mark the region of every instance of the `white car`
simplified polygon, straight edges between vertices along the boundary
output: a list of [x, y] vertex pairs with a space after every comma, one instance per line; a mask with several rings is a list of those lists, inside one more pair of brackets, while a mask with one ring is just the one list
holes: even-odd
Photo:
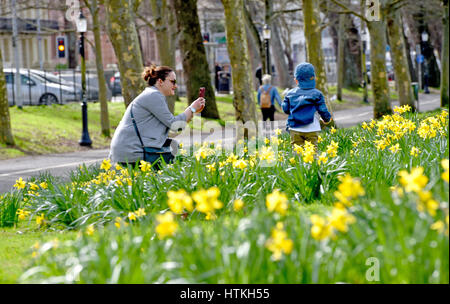
[[20, 69], [21, 81], [20, 91], [18, 95], [16, 94], [14, 86], [15, 76], [15, 69], [8, 69], [4, 69], [9, 105], [17, 105], [20, 99], [22, 105], [48, 105], [56, 103], [62, 104], [71, 101], [77, 101], [81, 95], [81, 90], [75, 88], [68, 85], [51, 82], [36, 74], [30, 72], [30, 74], [27, 69]]
[[[66, 75], [56, 74], [50, 72], [46, 72], [39, 70], [34, 69], [30, 69], [30, 74], [36, 74], [41, 77], [46, 79], [47, 81], [55, 83], [59, 85], [59, 83], [76, 89], [76, 90], [81, 92], [82, 88], [81, 83], [81, 76], [76, 78], [75, 81], [80, 81], [77, 83], [72, 81], [72, 74], [68, 80]], [[86, 88], [86, 94], [87, 101], [97, 101], [99, 97], [99, 91], [97, 87], [94, 88], [92, 84]], [[79, 100], [81, 100], [81, 94], [79, 94]]]

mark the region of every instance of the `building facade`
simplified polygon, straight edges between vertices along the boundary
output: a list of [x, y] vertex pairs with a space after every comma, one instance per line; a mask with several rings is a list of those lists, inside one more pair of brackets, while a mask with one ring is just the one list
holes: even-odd
[[[13, 25], [12, 0], [0, 0], [0, 48], [3, 56], [3, 64], [5, 68], [15, 67], [15, 54], [19, 54], [18, 61], [20, 68], [41, 68], [49, 70], [60, 68], [78, 67], [79, 61], [78, 45], [79, 35], [76, 31], [76, 25], [66, 18], [67, 7], [65, 1], [50, 1], [45, 5], [45, 1], [39, 0], [35, 1], [31, 0], [27, 1], [16, 0], [17, 44], [13, 46], [14, 34]], [[149, 27], [141, 26], [139, 32], [143, 59], [145, 64], [159, 61], [159, 55], [157, 49], [155, 33]], [[114, 68], [117, 64], [117, 60], [103, 21], [101, 35], [103, 64], [105, 69]], [[83, 13], [88, 21], [88, 30], [86, 34], [85, 55], [86, 63], [88, 68], [95, 68], [95, 61], [94, 38], [89, 10], [84, 9]], [[63, 58], [58, 51], [58, 38], [63, 38], [65, 43], [65, 53]], [[104, 20], [104, 10], [100, 9], [100, 20]]]

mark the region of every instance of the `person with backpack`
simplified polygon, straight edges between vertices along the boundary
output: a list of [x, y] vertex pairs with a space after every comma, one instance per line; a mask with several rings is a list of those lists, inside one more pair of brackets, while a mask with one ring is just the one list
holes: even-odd
[[275, 110], [274, 101], [276, 100], [281, 108], [281, 100], [280, 96], [276, 87], [271, 85], [271, 75], [265, 74], [262, 78], [262, 86], [258, 90], [257, 97], [258, 105], [260, 106], [264, 122], [268, 119], [271, 121], [274, 121], [274, 116]]

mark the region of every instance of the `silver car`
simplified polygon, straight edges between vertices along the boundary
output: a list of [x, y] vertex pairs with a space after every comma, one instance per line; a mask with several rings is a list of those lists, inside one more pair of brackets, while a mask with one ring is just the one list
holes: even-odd
[[[69, 86], [76, 89], [76, 90], [81, 92], [82, 88], [81, 83], [81, 76], [74, 79], [80, 81], [77, 83], [73, 81], [73, 74], [68, 76], [56, 73], [47, 72], [41, 71], [43, 70], [30, 69], [30, 74], [35, 74], [44, 78], [48, 81], [58, 84], [60, 83], [64, 85]], [[94, 87], [92, 84], [86, 87], [86, 99], [89, 101], [97, 101], [99, 96], [99, 91], [97, 87]], [[81, 100], [81, 93], [79, 96], [79, 100]]]
[[8, 94], [9, 105], [17, 105], [19, 100], [21, 105], [46, 105], [59, 103], [60, 104], [78, 100], [81, 95], [81, 90], [77, 89], [68, 85], [51, 82], [48, 81], [44, 78], [36, 74], [30, 72], [26, 69], [20, 69], [21, 83], [19, 94], [16, 94], [14, 87], [15, 75], [15, 69], [4, 69]]

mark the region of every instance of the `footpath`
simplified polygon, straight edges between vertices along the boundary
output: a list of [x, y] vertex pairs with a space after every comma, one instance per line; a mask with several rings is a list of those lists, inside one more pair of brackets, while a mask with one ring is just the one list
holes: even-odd
[[[34, 156], [30, 156], [5, 160], [0, 160], [0, 194], [12, 190], [16, 180], [21, 177], [26, 180], [46, 172], [56, 177], [67, 178], [70, 176], [70, 172], [83, 164], [87, 166], [100, 163], [104, 159], [108, 157], [109, 149], [103, 149], [99, 150], [89, 150], [60, 154], [54, 154]], [[190, 134], [184, 134], [174, 137], [177, 141], [183, 143], [185, 148], [197, 142], [200, 143], [206, 141], [211, 142], [220, 143], [225, 147], [236, 142], [236, 135], [233, 129], [227, 128], [222, 128], [206, 133], [194, 132]], [[366, 121], [370, 121], [373, 117], [373, 105], [347, 110], [337, 111], [333, 113], [336, 124], [340, 128], [344, 128], [354, 126]], [[440, 108], [440, 98], [438, 94], [420, 94], [419, 112], [431, 111]], [[270, 132], [264, 134], [263, 136], [271, 136], [276, 128], [285, 130], [286, 118], [287, 116], [282, 113], [276, 113], [274, 125]], [[393, 101], [391, 107], [398, 106], [398, 102]]]

